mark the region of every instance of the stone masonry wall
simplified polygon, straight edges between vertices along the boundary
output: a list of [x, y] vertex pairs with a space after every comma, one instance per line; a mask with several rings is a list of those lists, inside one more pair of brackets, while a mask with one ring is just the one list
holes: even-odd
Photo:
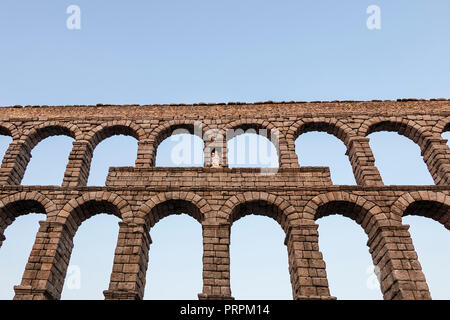
[[[423, 100], [300, 103], [296, 102], [244, 104], [240, 103], [150, 106], [122, 106], [10, 107], [0, 108], [0, 134], [10, 135], [13, 139], [4, 157], [0, 171], [0, 247], [5, 240], [4, 231], [18, 216], [31, 213], [43, 213], [47, 217], [41, 224], [20, 284], [15, 287], [15, 299], [60, 299], [77, 228], [87, 219], [99, 213], [113, 214], [121, 220], [109, 287], [104, 291], [105, 299], [143, 299], [147, 270], [152, 241], [148, 232], [161, 219], [172, 214], [186, 213], [198, 221], [203, 227], [203, 290], [199, 294], [199, 299], [232, 299], [229, 262], [230, 229], [235, 221], [249, 214], [265, 215], [277, 221], [286, 234], [285, 243], [288, 257], [293, 299], [334, 299], [328, 287], [325, 263], [318, 245], [317, 219], [328, 215], [339, 214], [349, 217], [361, 226], [367, 235], [367, 245], [379, 274], [384, 299], [431, 299], [429, 290], [406, 225], [402, 224], [402, 216], [419, 215], [434, 219], [450, 230], [450, 151], [441, 134], [450, 129], [450, 101], [441, 99], [427, 101]], [[385, 186], [377, 170], [367, 135], [378, 131], [394, 131], [409, 138], [419, 145], [425, 162], [435, 182], [434, 186]], [[295, 151], [295, 141], [298, 136], [309, 131], [325, 131], [339, 138], [346, 145], [357, 186], [333, 185], [328, 167], [302, 167]], [[74, 139], [62, 186], [20, 186], [21, 181], [31, 156], [31, 151], [41, 140], [54, 135], [67, 135]], [[138, 140], [138, 150], [135, 167], [110, 168], [105, 187], [86, 187], [93, 151], [102, 140], [117, 134], [130, 135]], [[241, 133], [237, 129], [253, 130], [273, 141], [278, 153], [279, 168], [270, 170], [254, 168], [227, 168], [226, 141]], [[200, 137], [204, 140], [205, 167], [155, 168], [156, 151], [160, 142], [181, 129]], [[220, 168], [212, 168], [210, 153], [214, 150], [220, 154]]]

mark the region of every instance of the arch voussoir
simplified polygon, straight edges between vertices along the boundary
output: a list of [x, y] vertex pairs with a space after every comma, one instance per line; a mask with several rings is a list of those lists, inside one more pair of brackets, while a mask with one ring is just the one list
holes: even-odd
[[[229, 223], [233, 223], [238, 217], [233, 217], [233, 211], [237, 209], [241, 205], [257, 202], [265, 203], [274, 206], [281, 213], [276, 217], [272, 217], [280, 223], [282, 228], [286, 231], [293, 219], [300, 217], [296, 215], [297, 211], [289, 202], [280, 196], [264, 192], [245, 192], [234, 195], [227, 199], [220, 209], [219, 211], [226, 219]], [[254, 212], [254, 214], [260, 214], [265, 215], [265, 213]]]
[[[150, 227], [159, 221], [159, 217], [157, 217], [152, 214], [152, 210], [156, 208], [161, 204], [172, 201], [183, 201], [194, 206], [199, 212], [200, 216], [196, 216], [193, 212], [184, 212], [190, 215], [194, 218], [201, 223], [205, 218], [207, 216], [209, 216], [211, 209], [208, 203], [205, 199], [194, 193], [190, 192], [162, 192], [153, 196], [142, 204], [139, 209], [136, 217], [142, 221], [142, 219], [148, 223]], [[165, 215], [170, 215], [170, 212], [165, 212]]]
[[417, 215], [431, 218], [443, 224], [446, 228], [450, 229], [449, 219], [450, 213], [450, 196], [442, 192], [438, 192], [427, 190], [420, 191], [407, 192], [401, 195], [391, 206], [391, 212], [395, 220], [401, 221], [405, 215]]
[[7, 209], [7, 206], [23, 201], [34, 201], [40, 204], [44, 210], [44, 212], [39, 212], [47, 215], [45, 216], [50, 216], [54, 214], [57, 210], [57, 206], [49, 199], [43, 194], [36, 191], [21, 191], [23, 192], [18, 192], [0, 199], [0, 212]]

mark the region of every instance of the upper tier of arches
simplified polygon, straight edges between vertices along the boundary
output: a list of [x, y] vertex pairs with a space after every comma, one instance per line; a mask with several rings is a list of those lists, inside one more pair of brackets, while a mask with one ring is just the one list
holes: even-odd
[[450, 129], [450, 117], [385, 117], [381, 116], [361, 118], [351, 116], [341, 117], [322, 117], [289, 118], [284, 121], [244, 118], [237, 120], [209, 121], [205, 124], [196, 120], [171, 120], [164, 122], [160, 120], [113, 120], [101, 122], [76, 120], [72, 121], [60, 120], [42, 121], [0, 122], [0, 134], [13, 137], [3, 159], [0, 175], [0, 184], [19, 185], [31, 157], [31, 150], [41, 141], [51, 136], [64, 135], [74, 139], [73, 146], [64, 177], [63, 186], [82, 186], [86, 185], [94, 149], [100, 142], [114, 135], [126, 135], [134, 138], [139, 142], [135, 165], [140, 168], [149, 168], [154, 166], [158, 147], [162, 141], [174, 134], [187, 133], [200, 137], [204, 142], [204, 160], [207, 167], [210, 163], [212, 150], [218, 151], [222, 159], [221, 166], [227, 166], [227, 142], [233, 138], [244, 133], [263, 135], [272, 142], [276, 149], [280, 168], [299, 167], [298, 158], [295, 152], [295, 140], [302, 134], [315, 131], [328, 133], [338, 138], [344, 143], [358, 185], [383, 185], [381, 178], [374, 164], [374, 158], [369, 145], [367, 136], [372, 133], [382, 131], [396, 132], [410, 139], [419, 146], [425, 163], [436, 184], [443, 185], [450, 183], [450, 150], [441, 134]]

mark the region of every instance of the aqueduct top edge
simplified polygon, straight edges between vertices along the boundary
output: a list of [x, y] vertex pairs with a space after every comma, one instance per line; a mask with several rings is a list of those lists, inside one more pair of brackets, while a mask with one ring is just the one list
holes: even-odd
[[417, 99], [399, 99], [395, 101], [390, 100], [384, 101], [378, 100], [368, 101], [292, 102], [271, 102], [273, 101], [250, 103], [235, 102], [223, 103], [170, 104], [154, 105], [109, 105], [105, 104], [89, 105], [49, 106], [12, 106], [0, 108], [0, 119], [23, 118], [63, 117], [80, 118], [89, 117], [136, 118], [151, 114], [159, 116], [176, 115], [184, 115], [190, 118], [196, 115], [221, 116], [226, 116], [238, 110], [241, 116], [254, 116], [256, 111], [263, 116], [292, 115], [349, 114], [357, 113], [374, 115], [399, 114], [431, 114], [450, 115], [450, 100], [442, 99], [421, 100]]

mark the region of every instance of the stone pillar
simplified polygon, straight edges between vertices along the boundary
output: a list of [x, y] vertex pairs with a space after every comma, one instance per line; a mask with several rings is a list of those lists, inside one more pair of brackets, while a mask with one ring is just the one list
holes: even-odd
[[369, 139], [365, 137], [353, 137], [348, 140], [347, 151], [346, 155], [348, 155], [350, 160], [356, 181], [358, 185], [371, 186], [382, 186], [383, 182], [378, 170], [375, 165], [375, 160], [369, 144]]
[[[153, 142], [147, 140], [143, 140], [138, 142], [138, 146], [137, 157], [135, 164], [136, 168], [150, 168], [150, 167], [155, 165], [156, 158], [156, 149], [155, 151]], [[155, 156], [154, 160], [152, 158], [153, 153]]]
[[69, 156], [69, 161], [66, 168], [62, 185], [64, 187], [69, 187], [86, 186], [88, 180], [92, 156], [93, 156], [93, 151], [92, 147], [90, 143], [84, 141], [80, 142], [78, 141], [74, 141], [72, 150]]
[[325, 300], [336, 299], [330, 296], [324, 261], [322, 254], [319, 250], [318, 241], [318, 225], [314, 224], [312, 225], [302, 225], [289, 227], [286, 236], [285, 245], [287, 246], [289, 259], [289, 269], [294, 300], [317, 299]]
[[443, 185], [448, 186], [450, 183], [450, 150], [447, 144], [447, 140], [439, 138], [431, 138], [426, 140], [426, 142], [421, 151], [421, 153], [428, 168], [430, 173], [435, 181], [436, 185]]
[[266, 138], [270, 140], [274, 147], [275, 147], [278, 159], [278, 168], [284, 168], [299, 167], [298, 159], [295, 153], [295, 143], [294, 146], [294, 152], [295, 160], [292, 159], [292, 154], [288, 144], [287, 140], [281, 133], [278, 129], [271, 129], [267, 130], [267, 134]]
[[143, 300], [147, 268], [149, 257], [149, 247], [152, 241], [151, 240], [148, 228], [145, 224], [131, 224], [119, 222], [120, 227], [114, 260], [113, 268], [110, 280], [109, 289], [104, 291], [105, 300]]
[[234, 298], [231, 296], [230, 279], [230, 256], [229, 252], [230, 236], [230, 224], [224, 224], [222, 225], [203, 225], [203, 291], [198, 296], [200, 300], [229, 300]]
[[31, 158], [31, 151], [29, 147], [22, 141], [12, 141], [4, 156], [1, 167], [0, 172], [0, 185], [19, 185], [22, 180], [27, 166]]
[[[291, 143], [289, 143], [285, 140], [284, 139], [285, 143], [280, 143], [280, 148], [279, 154], [280, 152], [280, 167], [287, 168], [298, 168], [300, 167], [298, 157], [295, 151], [295, 142]], [[291, 140], [294, 141], [293, 137]]]
[[416, 300], [431, 299], [430, 293], [416, 253], [408, 230], [409, 225], [401, 225], [399, 226], [381, 226], [371, 232], [367, 245], [369, 246], [371, 255], [379, 277], [382, 292], [385, 300]]
[[73, 245], [72, 240], [72, 236], [65, 224], [54, 222], [41, 221], [39, 230], [21, 281], [20, 285], [14, 287], [15, 293], [14, 300], [49, 300], [60, 299], [68, 265]]

